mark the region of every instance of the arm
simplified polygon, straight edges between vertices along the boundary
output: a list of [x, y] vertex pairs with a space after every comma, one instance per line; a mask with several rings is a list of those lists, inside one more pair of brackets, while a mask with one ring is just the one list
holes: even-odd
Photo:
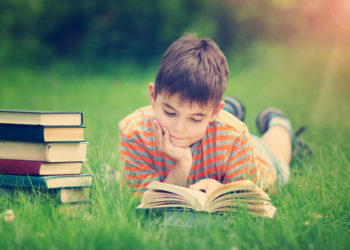
[[224, 184], [244, 179], [250, 179], [255, 182], [257, 181], [257, 160], [252, 147], [249, 133], [246, 127], [244, 126], [238, 135], [236, 132], [233, 138], [232, 136], [232, 140], [228, 141], [225, 147], [226, 154], [222, 157], [226, 159], [223, 164], [222, 175], [220, 179], [216, 180], [211, 178], [203, 179], [192, 185], [190, 185], [190, 188], [198, 190], [204, 190], [208, 196], [215, 190], [220, 187]]
[[[123, 132], [125, 130], [120, 127], [120, 153], [122, 162], [124, 177], [123, 182], [135, 191], [145, 191], [148, 184], [156, 180], [160, 182], [161, 178], [153, 165], [154, 163], [151, 156], [148, 154], [148, 150], [142, 138], [137, 136], [131, 137], [126, 136]], [[187, 182], [187, 178], [192, 164], [192, 154], [190, 148], [183, 148], [175, 147], [170, 143], [168, 130], [165, 128], [161, 129], [158, 123], [156, 121], [154, 125], [152, 121], [151, 125], [155, 136], [156, 142], [159, 151], [174, 160], [174, 164], [168, 173], [165, 182], [168, 183], [185, 186]]]
[[151, 122], [157, 146], [159, 151], [169, 157], [169, 158], [173, 159], [174, 163], [173, 167], [170, 170], [166, 179], [165, 178], [165, 183], [175, 184], [181, 186], [186, 186], [187, 182], [188, 175], [192, 165], [192, 155], [190, 147], [177, 147], [171, 144], [169, 136], [169, 130], [165, 127], [161, 127], [157, 120], [153, 120]]

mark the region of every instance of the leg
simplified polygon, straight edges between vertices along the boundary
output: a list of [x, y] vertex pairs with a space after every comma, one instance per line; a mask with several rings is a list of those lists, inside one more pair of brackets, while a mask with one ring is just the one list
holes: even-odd
[[272, 126], [262, 135], [261, 139], [265, 142], [272, 152], [278, 159], [282, 160], [286, 163], [289, 164], [291, 159], [291, 153], [292, 149], [291, 142], [291, 138], [289, 133], [284, 127], [278, 126]]
[[269, 107], [260, 112], [258, 116], [256, 121], [259, 131], [263, 134], [261, 139], [265, 142], [272, 152], [276, 158], [288, 164], [289, 164], [291, 160], [292, 150], [292, 138], [293, 130], [290, 121], [282, 111], [278, 109], [273, 107]]
[[280, 185], [286, 184], [289, 180], [290, 172], [289, 164], [291, 160], [292, 150], [292, 139], [293, 129], [289, 120], [286, 116], [282, 111], [278, 109], [273, 107], [269, 107], [261, 111], [257, 118], [256, 122], [259, 130], [263, 134], [261, 139], [269, 149], [270, 153], [275, 158], [274, 165]]

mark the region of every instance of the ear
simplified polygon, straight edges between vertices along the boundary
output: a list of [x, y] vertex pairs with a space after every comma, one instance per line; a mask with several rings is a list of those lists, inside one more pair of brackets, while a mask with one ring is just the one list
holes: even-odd
[[149, 83], [149, 84], [148, 88], [149, 86], [150, 101], [152, 106], [155, 107], [155, 88], [154, 83]]
[[219, 105], [214, 111], [212, 116], [210, 122], [213, 122], [215, 118], [216, 118], [219, 113], [223, 108], [225, 104], [222, 100]]

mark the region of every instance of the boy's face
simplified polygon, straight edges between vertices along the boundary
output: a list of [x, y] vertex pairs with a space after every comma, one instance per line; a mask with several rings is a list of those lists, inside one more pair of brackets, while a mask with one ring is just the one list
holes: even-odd
[[170, 141], [174, 146], [183, 147], [188, 147], [203, 137], [207, 129], [209, 122], [213, 121], [218, 113], [224, 105], [223, 101], [218, 108], [215, 108], [213, 104], [209, 102], [206, 106], [201, 106], [196, 103], [192, 103], [192, 104], [184, 102], [180, 99], [178, 95], [169, 96], [163, 93], [158, 94], [155, 100], [154, 87], [152, 83], [149, 86], [151, 101], [151, 103], [154, 108], [154, 118], [159, 122], [162, 127], [166, 127], [169, 131], [170, 137]]

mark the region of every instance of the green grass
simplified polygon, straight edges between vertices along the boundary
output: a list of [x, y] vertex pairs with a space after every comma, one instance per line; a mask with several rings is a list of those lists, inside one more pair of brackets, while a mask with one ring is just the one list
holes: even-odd
[[256, 44], [250, 51], [249, 56], [232, 57], [230, 82], [226, 94], [235, 95], [241, 98], [247, 107], [247, 123], [252, 133], [258, 132], [254, 124], [256, 115], [263, 107], [273, 105], [280, 107], [289, 115], [295, 127], [306, 125], [308, 129], [303, 136], [312, 148], [314, 155], [310, 165], [306, 160], [293, 161], [291, 179], [287, 186], [271, 196], [273, 204], [279, 209], [276, 217], [272, 220], [253, 217], [242, 211], [236, 215], [227, 215], [224, 225], [212, 223], [207, 227], [188, 230], [162, 227], [162, 217], [136, 212], [135, 208], [139, 201], [116, 182], [110, 170], [119, 170], [118, 133], [118, 121], [137, 108], [149, 104], [147, 84], [154, 79], [156, 67], [141, 70], [135, 67], [119, 65], [113, 73], [97, 74], [75, 71], [70, 64], [62, 64], [48, 70], [29, 70], [22, 68], [0, 68], [0, 109], [24, 109], [82, 111], [84, 115], [84, 123], [87, 127], [86, 137], [89, 142], [88, 161], [84, 166], [84, 172], [93, 172], [95, 184], [91, 199], [91, 211], [84, 211], [74, 216], [60, 213], [53, 200], [21, 193], [15, 197], [0, 194], [0, 212], [11, 208], [17, 217], [10, 223], [0, 219], [0, 249], [86, 249], [109, 248], [151, 249], [164, 248], [187, 249], [346, 249], [350, 244], [350, 219], [349, 172], [350, 144], [349, 95], [350, 91], [348, 67], [350, 54], [347, 46], [332, 51], [330, 47], [318, 45], [289, 46], [262, 44]]

